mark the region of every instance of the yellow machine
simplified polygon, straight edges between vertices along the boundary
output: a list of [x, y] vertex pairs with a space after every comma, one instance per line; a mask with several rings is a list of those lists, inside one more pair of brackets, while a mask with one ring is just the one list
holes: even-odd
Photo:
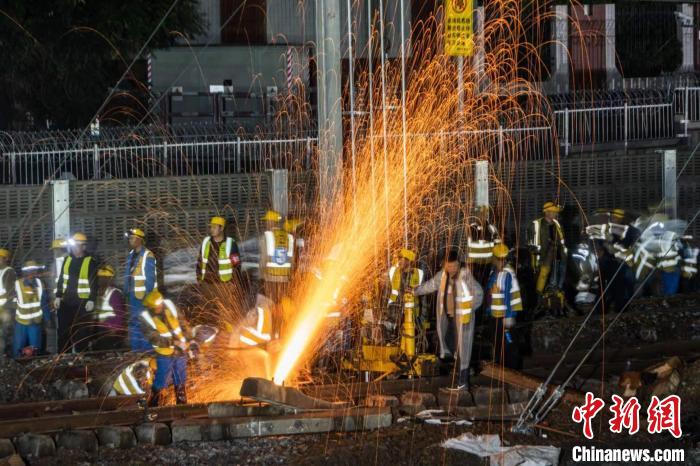
[[381, 374], [377, 379], [382, 379], [391, 375], [405, 375], [411, 377], [432, 376], [438, 374], [438, 360], [434, 354], [416, 354], [416, 333], [414, 308], [404, 306], [402, 329], [401, 337], [399, 346], [394, 345], [384, 346], [380, 345], [362, 344], [360, 349], [352, 352], [350, 356], [343, 360], [343, 369], [377, 373]]

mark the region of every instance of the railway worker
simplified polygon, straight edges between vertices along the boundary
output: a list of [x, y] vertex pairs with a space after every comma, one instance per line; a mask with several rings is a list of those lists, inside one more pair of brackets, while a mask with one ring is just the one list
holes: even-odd
[[61, 272], [58, 276], [53, 307], [57, 310], [58, 324], [58, 351], [82, 351], [88, 348], [91, 339], [92, 323], [92, 315], [97, 297], [97, 284], [96, 277], [98, 266], [93, 257], [87, 254], [87, 238], [85, 234], [78, 232], [73, 235], [69, 241], [70, 254], [66, 256], [61, 265]]
[[483, 292], [482, 288], [469, 271], [460, 261], [458, 252], [450, 249], [445, 258], [443, 268], [433, 277], [415, 289], [413, 294], [420, 296], [437, 292], [437, 330], [440, 348], [440, 358], [444, 359], [454, 355], [457, 360], [458, 376], [456, 390], [469, 390], [469, 371], [474, 333], [475, 321], [472, 317], [472, 309], [477, 309], [481, 306], [483, 298]]
[[136, 351], [149, 351], [151, 346], [142, 333], [140, 323], [140, 316], [144, 308], [143, 301], [147, 295], [158, 288], [156, 267], [157, 267], [156, 259], [153, 253], [145, 247], [145, 232], [138, 228], [132, 228], [124, 235], [128, 238], [129, 246], [132, 248], [127, 258], [125, 270], [126, 274], [124, 290], [124, 295], [128, 298], [129, 312], [129, 339], [131, 350]]
[[521, 364], [517, 341], [514, 334], [517, 315], [523, 308], [518, 280], [512, 265], [508, 261], [509, 250], [507, 246], [501, 243], [494, 246], [492, 260], [494, 268], [487, 282], [485, 291], [486, 295], [487, 311], [490, 316], [488, 328], [489, 338], [493, 338], [493, 363], [504, 363], [505, 367], [519, 369]]
[[255, 303], [248, 311], [237, 329], [232, 332], [229, 341], [229, 347], [236, 348], [243, 348], [264, 347], [273, 340], [273, 311], [275, 304], [272, 300], [261, 294], [257, 294], [255, 298]]
[[13, 301], [15, 296], [15, 287], [16, 275], [14, 270], [9, 264], [10, 258], [10, 254], [9, 250], [2, 248], [0, 251], [0, 354], [5, 354], [7, 343], [10, 337], [12, 330]]
[[532, 266], [537, 277], [536, 284], [536, 290], [538, 294], [538, 303], [540, 308], [544, 303], [545, 298], [550, 298], [557, 302], [556, 308], [563, 310], [564, 304], [563, 288], [566, 270], [567, 252], [563, 230], [558, 220], [558, 216], [562, 208], [553, 202], [546, 202], [543, 206], [543, 216], [531, 222], [528, 232], [528, 242], [532, 256]]
[[210, 219], [209, 226], [210, 235], [202, 241], [196, 269], [197, 279], [200, 284], [230, 284], [239, 282], [240, 254], [238, 246], [233, 238], [225, 235], [226, 220], [222, 217], [216, 216]]
[[44, 269], [32, 260], [25, 262], [22, 268], [22, 277], [15, 281], [16, 305], [14, 334], [12, 348], [12, 356], [16, 358], [35, 355], [39, 352], [41, 345], [42, 324], [44, 316], [50, 312], [49, 303], [49, 293], [45, 291], [38, 274]]
[[290, 279], [294, 260], [294, 236], [280, 227], [281, 215], [277, 212], [269, 210], [263, 218], [265, 225], [265, 231], [259, 242], [260, 252], [260, 270], [265, 289], [265, 295], [277, 303], [284, 296]]
[[94, 346], [95, 349], [103, 350], [123, 348], [125, 343], [124, 338], [126, 327], [126, 306], [122, 292], [113, 285], [113, 279], [115, 275], [114, 269], [108, 265], [104, 265], [97, 271], [98, 291], [98, 296], [94, 316], [96, 328]]
[[53, 282], [55, 286], [53, 290], [54, 296], [55, 297], [59, 276], [62, 269], [64, 260], [69, 253], [68, 248], [69, 246], [67, 241], [63, 239], [54, 239], [51, 245], [51, 249], [53, 257], [53, 261], [52, 268], [49, 270], [50, 274], [53, 278]]
[[681, 238], [682, 246], [681, 252], [682, 258], [681, 271], [682, 275], [681, 282], [681, 292], [688, 293], [696, 291], [697, 287], [698, 267], [698, 258], [700, 251], [697, 244], [693, 242], [693, 237], [690, 235], [686, 235]]
[[144, 395], [150, 390], [153, 379], [153, 372], [156, 368], [156, 360], [153, 358], [143, 358], [128, 365], [120, 372], [112, 384], [109, 396], [116, 396], [121, 395], [125, 396], [134, 395]]
[[415, 267], [416, 255], [414, 251], [402, 247], [398, 254], [398, 261], [390, 267], [388, 277], [389, 292], [388, 305], [388, 310], [389, 314], [384, 321], [385, 325], [393, 326], [395, 330], [403, 318], [406, 311], [410, 311], [414, 318], [421, 317], [420, 299], [411, 292], [424, 282], [424, 272], [420, 268]]
[[147, 406], [154, 407], [159, 405], [161, 392], [172, 383], [175, 388], [176, 404], [186, 404], [187, 400], [185, 383], [187, 378], [187, 361], [189, 353], [189, 344], [181, 325], [180, 316], [174, 304], [166, 298], [155, 288], [144, 298], [142, 302], [145, 309], [141, 311], [140, 319], [142, 328], [142, 334], [147, 338], [156, 354], [156, 370], [151, 393]]
[[473, 277], [484, 287], [489, 276], [492, 260], [492, 251], [495, 245], [501, 242], [497, 228], [489, 221], [489, 205], [476, 207], [476, 215], [469, 224], [467, 243], [468, 248], [467, 255], [467, 262]]

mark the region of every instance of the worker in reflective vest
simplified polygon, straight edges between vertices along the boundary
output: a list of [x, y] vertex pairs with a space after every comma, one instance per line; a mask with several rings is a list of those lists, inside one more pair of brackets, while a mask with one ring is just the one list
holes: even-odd
[[153, 290], [143, 299], [143, 309], [140, 316], [143, 335], [147, 337], [151, 347], [156, 352], [156, 371], [148, 406], [159, 406], [161, 391], [172, 383], [174, 385], [177, 404], [186, 404], [187, 400], [185, 384], [187, 376], [187, 360], [189, 349], [189, 344], [181, 324], [177, 309], [172, 301], [165, 299], [158, 290]]
[[536, 290], [538, 294], [538, 298], [542, 303], [542, 296], [547, 288], [563, 298], [562, 292], [566, 270], [567, 252], [563, 230], [557, 218], [562, 208], [553, 202], [546, 202], [543, 207], [543, 217], [532, 221], [528, 233], [528, 242], [532, 256], [532, 267], [537, 277], [536, 284]]
[[36, 355], [40, 350], [43, 315], [49, 312], [49, 294], [44, 292], [43, 285], [38, 277], [43, 268], [34, 261], [27, 261], [22, 268], [22, 278], [15, 280], [16, 307], [14, 334], [12, 348], [12, 354], [14, 358]]
[[487, 311], [491, 317], [488, 328], [488, 335], [493, 343], [493, 363], [499, 363], [503, 362], [506, 367], [518, 369], [521, 363], [515, 331], [516, 317], [523, 308], [520, 293], [520, 287], [515, 273], [511, 265], [506, 262], [509, 254], [509, 248], [503, 244], [497, 244], [493, 249], [493, 263], [494, 269], [487, 282], [486, 294]]
[[13, 268], [9, 266], [10, 254], [9, 250], [2, 248], [0, 251], [0, 354], [5, 354], [6, 346], [12, 332], [12, 319], [14, 303], [16, 274]]
[[[389, 327], [393, 324], [394, 329], [398, 328], [398, 323], [402, 320], [404, 316], [410, 314], [414, 320], [421, 318], [420, 300], [415, 296], [412, 291], [423, 283], [424, 276], [424, 272], [413, 265], [416, 259], [416, 252], [404, 248], [399, 251], [397, 263], [390, 267], [388, 276], [390, 289], [388, 303], [388, 310], [389, 314], [384, 320], [384, 325]], [[395, 332], [389, 332], [391, 336], [396, 336]]]
[[274, 307], [274, 303], [262, 295], [257, 294], [255, 306], [247, 314], [240, 328], [239, 335], [240, 344], [244, 347], [263, 347], [272, 340], [272, 313], [271, 309]]
[[413, 294], [420, 296], [438, 292], [436, 311], [438, 336], [440, 347], [440, 358], [444, 359], [454, 355], [458, 361], [459, 374], [457, 378], [457, 385], [452, 389], [461, 390], [469, 390], [469, 371], [474, 334], [475, 320], [472, 316], [472, 310], [480, 308], [483, 298], [483, 292], [482, 288], [459, 259], [459, 255], [456, 250], [452, 250], [447, 253], [443, 267], [435, 276], [415, 289]]
[[489, 206], [481, 206], [476, 209], [476, 215], [469, 224], [467, 242], [467, 262], [474, 277], [483, 287], [488, 279], [492, 260], [492, 248], [501, 241], [497, 230], [495, 226], [489, 222]]
[[126, 307], [123, 295], [121, 291], [112, 285], [115, 274], [114, 269], [108, 265], [101, 266], [97, 272], [98, 288], [98, 297], [94, 315], [94, 319], [96, 328], [95, 337], [93, 348], [103, 350], [121, 348], [125, 347], [126, 315]]
[[682, 257], [681, 270], [682, 275], [681, 282], [681, 291], [685, 293], [690, 293], [696, 291], [697, 287], [698, 265], [698, 260], [700, 249], [693, 241], [693, 237], [690, 235], [686, 235], [681, 238], [683, 246], [681, 252]]
[[128, 365], [122, 370], [114, 381], [109, 396], [117, 396], [142, 395], [147, 393], [150, 388], [153, 378], [153, 372], [156, 367], [156, 360], [153, 358], [144, 358]]
[[263, 218], [266, 224], [266, 228], [260, 242], [260, 267], [262, 278], [266, 287], [266, 295], [277, 303], [286, 290], [286, 285], [290, 280], [294, 259], [294, 236], [280, 227], [281, 214], [269, 210]]
[[156, 270], [157, 263], [154, 254], [145, 247], [145, 232], [138, 228], [132, 228], [125, 235], [128, 239], [131, 250], [127, 258], [125, 270], [126, 276], [124, 294], [128, 299], [129, 311], [129, 340], [131, 349], [135, 351], [147, 351], [152, 347], [142, 333], [140, 323], [140, 316], [143, 310], [143, 299], [152, 291], [158, 289]]
[[240, 255], [238, 247], [233, 238], [225, 236], [224, 232], [226, 224], [225, 218], [216, 216], [211, 218], [209, 226], [210, 236], [205, 237], [202, 243], [198, 260], [197, 269], [197, 278], [199, 282], [214, 283], [228, 283], [232, 281], [240, 265]]
[[91, 341], [92, 323], [92, 315], [97, 297], [97, 285], [96, 281], [97, 265], [92, 256], [87, 254], [87, 237], [82, 233], [77, 232], [73, 235], [69, 242], [70, 253], [62, 262], [61, 272], [58, 277], [54, 301], [54, 307], [57, 311], [58, 325], [58, 350], [62, 352], [69, 351], [82, 351], [87, 349]]

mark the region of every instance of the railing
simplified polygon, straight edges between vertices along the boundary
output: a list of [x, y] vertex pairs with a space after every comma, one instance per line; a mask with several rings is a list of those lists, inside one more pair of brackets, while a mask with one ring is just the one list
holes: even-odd
[[626, 149], [631, 141], [670, 139], [674, 137], [674, 112], [672, 103], [665, 104], [639, 105], [627, 105], [611, 107], [580, 109], [566, 109], [554, 111], [555, 123], [559, 137], [559, 143], [564, 149], [564, 154], [568, 155], [572, 146], [598, 145], [612, 143], [622, 143]]
[[128, 146], [102, 147], [95, 145], [91, 148], [69, 150], [12, 152], [5, 153], [0, 160], [0, 184], [41, 184], [50, 179], [76, 179], [81, 180], [165, 176], [206, 175], [258, 172], [273, 168], [310, 169], [318, 139], [309, 137], [297, 139], [245, 140], [238, 138], [228, 141], [178, 143], [168, 143]]
[[686, 87], [682, 88], [678, 88], [674, 90], [674, 110], [676, 115], [680, 117], [680, 122], [683, 128], [683, 136], [688, 136], [689, 125], [692, 123], [700, 122], [700, 87]]

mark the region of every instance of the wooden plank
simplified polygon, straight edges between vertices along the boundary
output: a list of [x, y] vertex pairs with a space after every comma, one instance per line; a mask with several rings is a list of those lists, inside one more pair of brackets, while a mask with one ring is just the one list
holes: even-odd
[[[517, 371], [494, 364], [490, 362], [484, 362], [482, 365], [481, 375], [518, 387], [528, 389], [534, 391], [543, 383], [542, 379], [527, 375]], [[576, 390], [567, 389], [563, 395], [563, 399], [572, 403], [579, 404], [583, 404], [584, 400], [584, 394]], [[554, 390], [555, 386], [549, 385], [547, 390], [550, 392]]]

